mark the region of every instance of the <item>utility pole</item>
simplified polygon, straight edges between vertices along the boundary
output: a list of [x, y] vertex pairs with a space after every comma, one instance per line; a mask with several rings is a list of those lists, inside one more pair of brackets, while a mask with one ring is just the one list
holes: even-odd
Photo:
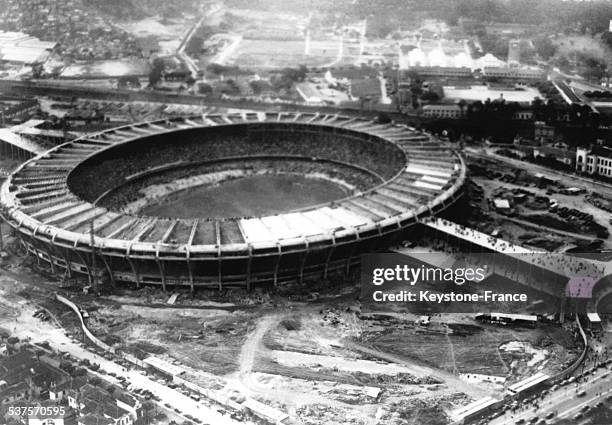
[[92, 255], [91, 264], [92, 282], [95, 296], [98, 296], [98, 282], [97, 271], [95, 246], [94, 229], [94, 223], [92, 219], [90, 222], [90, 242]]

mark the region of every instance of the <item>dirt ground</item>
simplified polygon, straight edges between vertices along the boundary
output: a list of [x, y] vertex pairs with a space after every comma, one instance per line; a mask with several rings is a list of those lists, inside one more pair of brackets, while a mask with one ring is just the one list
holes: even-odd
[[[572, 358], [573, 338], [561, 328], [544, 328], [533, 330], [511, 329], [477, 325], [469, 315], [436, 317], [427, 330], [416, 325], [414, 316], [406, 315], [390, 319], [361, 317], [352, 290], [321, 292], [321, 300], [313, 302], [291, 301], [283, 297], [239, 293], [212, 296], [201, 294], [195, 297], [180, 293], [175, 305], [166, 304], [170, 295], [154, 290], [135, 292], [123, 290], [97, 298], [74, 291], [70, 295], [89, 315], [88, 324], [94, 334], [121, 350], [128, 351], [139, 357], [154, 355], [181, 366], [190, 380], [222, 396], [238, 398], [252, 397], [289, 415], [293, 420], [305, 424], [410, 424], [428, 425], [449, 423], [447, 413], [471, 400], [503, 391], [501, 386], [466, 379], [465, 373], [477, 373], [503, 376], [507, 382], [513, 382], [535, 371], [553, 371]], [[24, 280], [16, 285], [11, 277], [11, 292], [3, 294], [0, 314], [10, 314], [10, 293], [17, 293], [48, 309], [63, 326], [78, 336], [78, 323], [68, 309], [50, 298], [52, 281], [43, 279], [34, 280], [26, 268], [16, 265], [10, 270]]]

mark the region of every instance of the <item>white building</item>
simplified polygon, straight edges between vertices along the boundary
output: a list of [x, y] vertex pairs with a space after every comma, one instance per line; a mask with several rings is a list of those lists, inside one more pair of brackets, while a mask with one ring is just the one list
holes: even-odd
[[13, 64], [23, 64], [27, 65], [35, 63], [41, 63], [46, 61], [53, 50], [57, 45], [57, 42], [52, 42], [42, 41], [36, 38], [20, 32], [4, 32], [0, 31], [0, 61]]
[[440, 104], [438, 105], [427, 105], [423, 107], [423, 116], [429, 118], [441, 118], [456, 119], [460, 118], [465, 114], [461, 107], [455, 104]]
[[487, 77], [492, 77], [506, 79], [535, 80], [542, 80], [546, 78], [546, 74], [544, 70], [537, 68], [513, 67], [493, 67], [485, 66], [482, 73]]
[[601, 146], [597, 146], [592, 148], [578, 148], [576, 152], [576, 171], [592, 175], [596, 175], [605, 177], [612, 178], [612, 149]]

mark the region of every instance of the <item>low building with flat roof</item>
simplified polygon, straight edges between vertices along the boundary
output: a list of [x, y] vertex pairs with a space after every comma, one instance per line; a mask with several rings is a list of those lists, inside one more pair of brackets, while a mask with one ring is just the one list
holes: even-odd
[[492, 409], [499, 406], [503, 401], [492, 397], [485, 397], [450, 412], [450, 417], [453, 425], [460, 425], [477, 419], [487, 414]]
[[550, 379], [550, 375], [539, 372], [531, 376], [508, 387], [508, 393], [512, 396], [516, 396], [525, 394], [530, 393], [542, 387]]

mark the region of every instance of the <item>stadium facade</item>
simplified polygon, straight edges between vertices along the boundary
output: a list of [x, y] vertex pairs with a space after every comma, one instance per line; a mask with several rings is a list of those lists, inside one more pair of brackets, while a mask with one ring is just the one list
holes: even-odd
[[[406, 126], [392, 123], [382, 124], [361, 118], [307, 113], [252, 112], [184, 117], [129, 125], [90, 135], [61, 145], [23, 164], [3, 184], [1, 194], [3, 218], [16, 232], [28, 252], [58, 275], [84, 274], [92, 282], [102, 278], [115, 282], [130, 282], [137, 286], [150, 285], [223, 288], [229, 286], [279, 285], [286, 282], [349, 272], [359, 261], [360, 254], [383, 248], [403, 237], [406, 230], [423, 218], [438, 214], [452, 205], [462, 196], [467, 171], [463, 159], [447, 145], [426, 134]], [[331, 165], [349, 178], [360, 179], [365, 185], [348, 196], [329, 203], [264, 217], [172, 218], [142, 216], [122, 211], [117, 201], [140, 182], [170, 174], [185, 175], [211, 167], [239, 167], [249, 161], [289, 161]]]

